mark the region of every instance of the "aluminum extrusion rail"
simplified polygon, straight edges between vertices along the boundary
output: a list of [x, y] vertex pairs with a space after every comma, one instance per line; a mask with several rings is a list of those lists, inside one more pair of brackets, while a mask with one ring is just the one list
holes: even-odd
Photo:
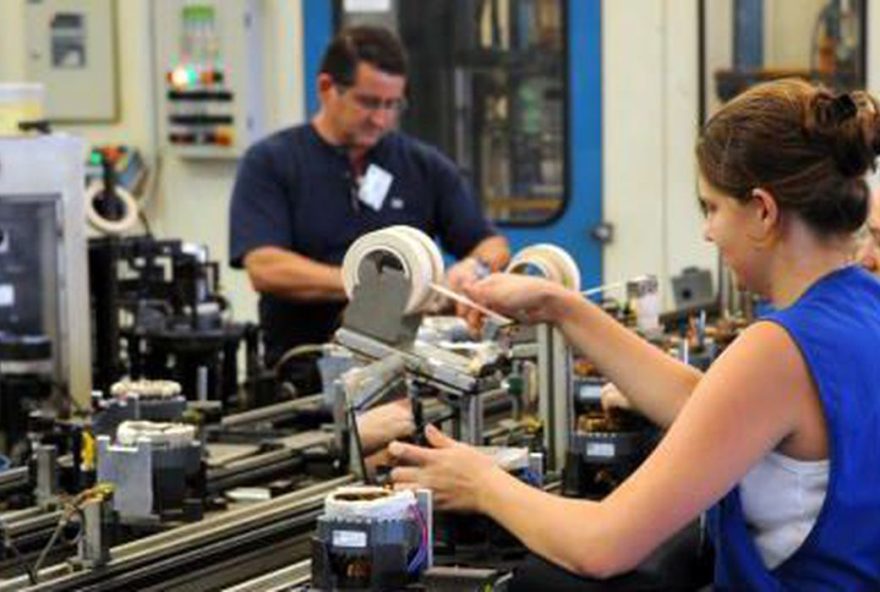
[[224, 417], [220, 421], [220, 426], [224, 428], [234, 427], [267, 421], [273, 421], [288, 415], [293, 415], [301, 411], [319, 407], [323, 399], [323, 394], [317, 394], [290, 401], [279, 403]]
[[0, 496], [9, 495], [7, 494], [27, 488], [29, 481], [29, 471], [27, 467], [17, 467], [0, 472]]
[[285, 592], [296, 586], [303, 586], [309, 583], [311, 576], [311, 560], [305, 560], [229, 588], [224, 588], [221, 592]]
[[[294, 557], [278, 556], [271, 553], [272, 548], [292, 549], [294, 545], [305, 543], [321, 510], [324, 497], [331, 490], [354, 481], [353, 476], [345, 476], [305, 488], [268, 501], [231, 510], [208, 518], [198, 523], [183, 526], [112, 548], [110, 562], [100, 569], [75, 572], [67, 565], [54, 566], [39, 573], [40, 584], [30, 587], [26, 576], [0, 583], [0, 592], [27, 590], [37, 591], [94, 590], [171, 590], [177, 587], [167, 582], [187, 575], [190, 581], [203, 570], [220, 573], [226, 564], [235, 564], [236, 572], [244, 576], [255, 575], [242, 570], [243, 560], [250, 559], [276, 563], [262, 566], [263, 572], [288, 564]], [[180, 590], [193, 585], [191, 581], [180, 585]]]

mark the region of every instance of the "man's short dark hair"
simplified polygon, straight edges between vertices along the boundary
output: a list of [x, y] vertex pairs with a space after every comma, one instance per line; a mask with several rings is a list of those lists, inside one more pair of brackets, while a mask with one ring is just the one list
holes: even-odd
[[320, 72], [331, 76], [336, 83], [344, 85], [353, 85], [357, 65], [361, 62], [365, 62], [385, 73], [405, 77], [407, 72], [407, 59], [405, 51], [398, 37], [392, 32], [384, 28], [372, 26], [358, 26], [342, 29], [333, 39], [325, 52], [321, 63]]

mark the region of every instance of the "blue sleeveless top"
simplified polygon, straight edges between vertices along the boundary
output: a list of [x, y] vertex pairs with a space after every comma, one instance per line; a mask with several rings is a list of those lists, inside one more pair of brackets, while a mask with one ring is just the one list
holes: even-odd
[[811, 532], [798, 550], [772, 571], [765, 568], [743, 515], [738, 487], [733, 490], [708, 512], [708, 526], [716, 544], [715, 590], [803, 591], [822, 590], [880, 590], [880, 281], [859, 267], [848, 267], [829, 274], [815, 283], [791, 307], [768, 314], [764, 319], [782, 326], [798, 346], [817, 387], [828, 426], [830, 466], [828, 487], [824, 503]]

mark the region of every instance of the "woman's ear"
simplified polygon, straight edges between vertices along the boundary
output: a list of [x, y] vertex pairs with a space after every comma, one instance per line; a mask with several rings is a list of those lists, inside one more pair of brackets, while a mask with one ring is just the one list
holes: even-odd
[[752, 209], [753, 217], [752, 231], [750, 233], [751, 237], [764, 244], [777, 236], [782, 219], [782, 214], [775, 196], [765, 189], [759, 187], [752, 190], [749, 204]]

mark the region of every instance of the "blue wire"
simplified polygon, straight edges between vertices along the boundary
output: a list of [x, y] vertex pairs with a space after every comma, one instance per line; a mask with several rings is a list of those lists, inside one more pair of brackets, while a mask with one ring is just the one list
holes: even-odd
[[410, 575], [417, 573], [423, 566], [427, 558], [427, 554], [423, 540], [417, 552], [407, 567], [407, 570]]
[[410, 575], [417, 573], [427, 562], [427, 557], [428, 553], [427, 546], [429, 543], [427, 533], [427, 526], [418, 506], [412, 506], [412, 512], [419, 525], [420, 535], [420, 541], [418, 550], [407, 566], [407, 570]]
[[522, 474], [522, 478], [526, 483], [536, 487], [539, 487], [541, 484], [541, 480], [540, 476], [534, 470], [530, 469], [523, 469]]

